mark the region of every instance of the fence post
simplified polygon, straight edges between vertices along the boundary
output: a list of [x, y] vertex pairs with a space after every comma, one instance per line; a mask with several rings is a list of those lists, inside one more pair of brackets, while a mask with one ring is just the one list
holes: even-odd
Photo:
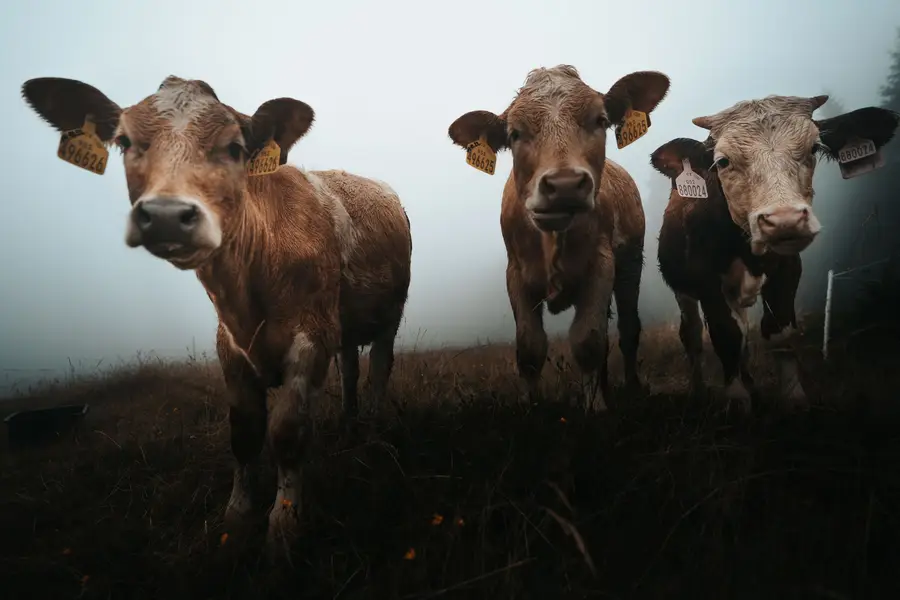
[[822, 351], [823, 357], [826, 361], [828, 357], [828, 347], [830, 332], [830, 327], [832, 303], [832, 293], [833, 289], [834, 273], [833, 269], [829, 269], [827, 276], [826, 301], [825, 303], [824, 326]]

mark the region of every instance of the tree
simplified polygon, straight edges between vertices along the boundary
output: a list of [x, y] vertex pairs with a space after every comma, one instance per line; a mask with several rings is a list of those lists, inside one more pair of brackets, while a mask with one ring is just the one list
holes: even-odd
[[900, 29], [898, 29], [898, 35], [894, 49], [890, 54], [892, 58], [892, 63], [885, 84], [881, 86], [880, 91], [882, 99], [882, 106], [896, 112], [900, 112]]

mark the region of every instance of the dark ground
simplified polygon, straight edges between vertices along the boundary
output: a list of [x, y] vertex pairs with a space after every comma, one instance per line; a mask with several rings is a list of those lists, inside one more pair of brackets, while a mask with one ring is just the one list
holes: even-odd
[[[804, 382], [815, 406], [808, 414], [787, 415], [767, 400], [772, 390], [770, 358], [757, 354], [752, 361], [763, 393], [752, 417], [738, 421], [721, 413], [719, 402], [686, 398], [686, 363], [674, 328], [650, 331], [642, 338], [642, 368], [653, 394], [643, 400], [612, 396], [608, 415], [588, 418], [560, 402], [526, 410], [507, 406], [515, 385], [512, 347], [499, 346], [400, 355], [392, 384], [394, 404], [359, 422], [352, 438], [337, 425], [338, 387], [333, 377], [307, 473], [303, 519], [306, 535], [293, 555], [293, 572], [271, 572], [261, 558], [266, 509], [262, 508], [252, 537], [242, 543], [223, 535], [222, 514], [232, 485], [227, 423], [219, 366], [198, 360], [187, 364], [146, 363], [111, 374], [38, 391], [0, 406], [7, 408], [88, 401], [92, 409], [79, 431], [43, 448], [13, 451], [0, 439], [0, 594], [9, 598], [330, 598], [795, 598], [900, 598], [900, 405], [893, 392], [900, 379], [900, 344], [881, 329], [838, 332], [828, 366], [819, 354], [821, 322], [808, 323], [802, 350]], [[559, 398], [569, 398], [573, 373], [556, 349], [544, 374], [547, 391]], [[274, 498], [274, 470], [268, 467], [259, 496], [262, 507]], [[721, 373], [707, 340], [707, 380], [719, 384]], [[620, 353], [613, 350], [613, 384], [621, 381]]]

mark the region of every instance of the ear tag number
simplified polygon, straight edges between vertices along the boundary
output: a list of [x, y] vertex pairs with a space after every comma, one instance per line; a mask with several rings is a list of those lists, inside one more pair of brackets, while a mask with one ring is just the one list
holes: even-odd
[[248, 176], [260, 176], [270, 174], [276, 171], [280, 165], [281, 150], [279, 145], [271, 138], [268, 143], [260, 149], [254, 152], [247, 164]]
[[490, 175], [494, 175], [496, 163], [496, 154], [487, 142], [485, 136], [481, 136], [480, 138], [466, 147], [466, 160], [467, 164], [477, 169]]
[[885, 165], [885, 159], [880, 149], [876, 147], [873, 141], [866, 139], [852, 139], [841, 148], [838, 153], [839, 166], [843, 179], [850, 179], [871, 172]]
[[618, 149], [621, 149], [631, 144], [646, 134], [651, 124], [649, 114], [640, 111], [629, 109], [625, 114], [623, 123], [615, 127], [615, 135]]
[[688, 159], [682, 159], [683, 169], [682, 173], [677, 177], [675, 181], [678, 194], [684, 198], [708, 198], [708, 193], [705, 180], [698, 174], [692, 170]]
[[73, 165], [99, 175], [104, 175], [109, 154], [103, 143], [96, 134], [96, 125], [87, 117], [82, 127], [77, 129], [67, 131], [62, 134], [58, 147], [57, 156], [61, 159]]

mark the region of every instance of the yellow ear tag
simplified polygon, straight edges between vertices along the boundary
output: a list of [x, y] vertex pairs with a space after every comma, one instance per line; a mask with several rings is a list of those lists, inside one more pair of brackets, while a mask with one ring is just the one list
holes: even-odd
[[271, 138], [266, 145], [253, 154], [247, 164], [248, 176], [260, 176], [270, 174], [276, 171], [280, 165], [281, 149], [275, 140]]
[[625, 114], [623, 123], [615, 128], [615, 134], [618, 148], [621, 149], [631, 144], [646, 134], [650, 126], [650, 120], [649, 115], [641, 111], [633, 110], [629, 109]]
[[82, 127], [77, 129], [67, 131], [62, 134], [56, 155], [61, 159], [71, 164], [99, 175], [104, 174], [109, 155], [108, 151], [97, 135], [95, 124], [87, 118]]
[[494, 175], [496, 163], [496, 154], [487, 142], [483, 135], [478, 141], [473, 142], [466, 147], [466, 162], [471, 166], [490, 175]]

